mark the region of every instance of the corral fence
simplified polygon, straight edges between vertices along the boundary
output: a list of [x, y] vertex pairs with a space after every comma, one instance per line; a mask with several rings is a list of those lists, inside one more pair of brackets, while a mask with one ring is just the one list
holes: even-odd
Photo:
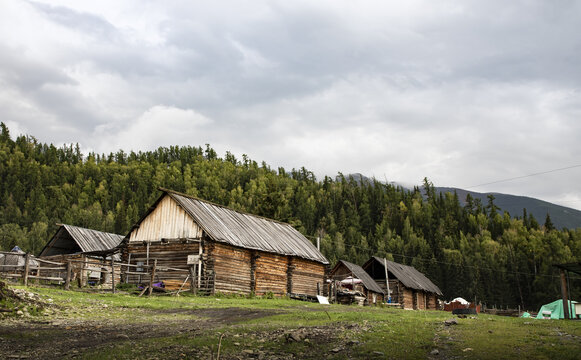
[[[198, 274], [197, 265], [192, 265], [187, 268], [178, 268], [161, 266], [157, 266], [157, 259], [151, 259], [150, 264], [132, 264], [80, 254], [75, 254], [69, 257], [60, 255], [56, 261], [53, 256], [51, 260], [35, 257], [29, 254], [10, 252], [0, 252], [0, 278], [19, 280], [27, 287], [31, 281], [38, 283], [63, 286], [67, 290], [71, 289], [71, 285], [76, 283], [78, 288], [110, 289], [114, 294], [118, 284], [134, 284], [142, 288], [140, 296], [146, 293], [150, 296], [153, 291], [160, 291], [176, 294], [183, 292], [190, 291], [195, 294], [199, 293], [208, 294], [212, 292], [214, 287], [214, 276]], [[171, 278], [175, 285], [166, 290], [163, 286], [164, 279]]]

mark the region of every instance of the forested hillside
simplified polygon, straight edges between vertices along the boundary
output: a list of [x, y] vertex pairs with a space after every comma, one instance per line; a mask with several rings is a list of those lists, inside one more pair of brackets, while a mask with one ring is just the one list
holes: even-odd
[[[227, 152], [222, 159], [210, 146], [159, 148], [155, 151], [82, 155], [78, 145], [59, 147], [41, 143], [31, 136], [12, 138], [6, 125], [1, 123], [0, 144], [0, 250], [8, 250], [17, 245], [29, 252], [38, 253], [53, 234], [58, 222], [121, 234], [125, 234], [159, 195], [158, 187], [173, 189], [240, 210], [290, 223], [311, 239], [321, 235], [321, 250], [333, 264], [338, 258], [361, 264], [371, 255], [386, 256], [398, 262], [412, 265], [424, 272], [442, 289], [446, 298], [461, 296], [491, 305], [516, 306], [520, 304], [531, 308], [560, 297], [560, 290], [555, 263], [581, 261], [581, 229], [558, 230], [549, 222], [540, 225], [531, 215], [517, 220], [500, 213], [491, 196], [486, 203], [469, 198], [462, 207], [456, 194], [437, 194], [433, 185], [426, 179], [422, 188], [408, 190], [388, 184], [343, 177], [318, 179], [305, 168], [288, 171], [282, 168], [273, 169], [263, 162], [259, 164], [245, 156], [239, 159]], [[573, 298], [579, 300], [581, 293], [581, 281], [572, 276]]]

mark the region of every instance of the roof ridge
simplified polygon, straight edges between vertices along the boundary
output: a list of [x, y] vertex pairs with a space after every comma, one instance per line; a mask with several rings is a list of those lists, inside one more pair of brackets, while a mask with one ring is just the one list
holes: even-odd
[[73, 225], [68, 224], [56, 223], [57, 226], [61, 227], [61, 226], [65, 227], [69, 227], [86, 230], [98, 232], [106, 234], [109, 234], [124, 237], [124, 235], [122, 235], [110, 232], [84, 227]]

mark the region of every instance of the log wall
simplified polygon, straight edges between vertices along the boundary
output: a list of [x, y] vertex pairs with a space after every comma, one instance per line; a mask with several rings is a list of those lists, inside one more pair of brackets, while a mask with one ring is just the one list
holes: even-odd
[[200, 239], [202, 235], [202, 230], [186, 212], [169, 196], [165, 196], [151, 213], [140, 223], [139, 227], [132, 230], [129, 237], [129, 242], [142, 241], [154, 241], [164, 239], [183, 239], [187, 238], [196, 239]]
[[274, 254], [270, 253], [260, 252], [255, 261], [255, 290], [256, 295], [263, 295], [270, 292], [278, 296], [283, 296], [287, 294], [287, 275], [288, 265], [287, 256]]
[[252, 253], [249, 249], [238, 248], [225, 244], [209, 241], [206, 247], [208, 260], [208, 271], [212, 271], [215, 277], [214, 282], [214, 292], [227, 293], [237, 293], [248, 294], [253, 291], [252, 287], [251, 268]]
[[[139, 242], [129, 242], [123, 252], [122, 258], [122, 262], [126, 264], [130, 258], [130, 264], [136, 265], [140, 264], [145, 265], [153, 265], [154, 259], [157, 259], [157, 267], [168, 267], [185, 269], [182, 271], [158, 271], [154, 281], [163, 281], [167, 290], [175, 290], [179, 288], [189, 274], [187, 260], [188, 255], [198, 255], [199, 251], [200, 243], [185, 240], [179, 241], [174, 241], [164, 242], [158, 241], [149, 243], [149, 256], [147, 243]], [[128, 275], [126, 281], [129, 283], [138, 283], [145, 280], [149, 281], [149, 279], [139, 275]]]
[[417, 305], [416, 309], [425, 310], [426, 310], [427, 301], [426, 294], [425, 292], [421, 291], [416, 291], [417, 301]]
[[414, 301], [413, 296], [414, 298], [414, 292], [410, 289], [406, 288], [402, 288], [402, 292], [401, 290], [402, 295], [401, 297], [403, 301], [400, 301], [401, 305], [402, 303], [402, 308], [407, 309], [414, 309]]
[[427, 309], [430, 310], [437, 310], [437, 295], [432, 293], [433, 294], [428, 294], [428, 300]]
[[325, 275], [326, 265], [312, 261], [295, 257], [289, 262], [289, 264], [292, 270], [292, 280], [290, 284], [289, 293], [304, 294], [313, 296], [317, 295], [317, 282], [322, 293], [325, 282]]

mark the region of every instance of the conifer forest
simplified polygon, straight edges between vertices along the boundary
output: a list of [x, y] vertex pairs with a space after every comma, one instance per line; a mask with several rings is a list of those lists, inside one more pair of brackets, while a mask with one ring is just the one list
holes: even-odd
[[[56, 146], [40, 142], [30, 135], [12, 137], [6, 125], [2, 122], [0, 137], [0, 250], [8, 251], [17, 245], [26, 251], [37, 255], [55, 232], [58, 224], [67, 224], [125, 235], [160, 195], [159, 187], [171, 189], [238, 210], [289, 223], [314, 242], [320, 237], [321, 250], [333, 266], [339, 258], [362, 265], [373, 254], [412, 266], [425, 273], [443, 292], [446, 301], [458, 296], [490, 306], [535, 309], [540, 305], [560, 298], [559, 272], [552, 264], [581, 261], [581, 229], [556, 229], [549, 219], [535, 219], [524, 210], [521, 214], [504, 213], [495, 205], [493, 195], [485, 203], [469, 198], [460, 200], [455, 193], [438, 193], [426, 175], [423, 185], [410, 190], [375, 180], [369, 180], [341, 175], [317, 179], [312, 172], [304, 168], [288, 170], [281, 167], [273, 168], [263, 162], [259, 163], [243, 155], [241, 160], [228, 151], [222, 158], [209, 145], [161, 147], [154, 151], [125, 152], [121, 150], [107, 154], [81, 153], [79, 145]], [[569, 280], [572, 300], [581, 300], [581, 279], [572, 275]]]

